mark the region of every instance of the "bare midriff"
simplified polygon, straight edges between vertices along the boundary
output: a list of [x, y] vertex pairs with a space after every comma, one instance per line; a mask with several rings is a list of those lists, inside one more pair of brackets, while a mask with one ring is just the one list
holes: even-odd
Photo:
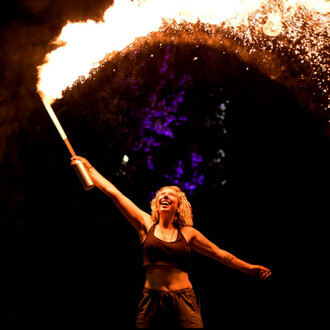
[[193, 288], [188, 276], [188, 273], [183, 271], [179, 269], [166, 266], [147, 266], [146, 269], [146, 277], [145, 288], [153, 290], [169, 291], [176, 290], [180, 290], [189, 288]]

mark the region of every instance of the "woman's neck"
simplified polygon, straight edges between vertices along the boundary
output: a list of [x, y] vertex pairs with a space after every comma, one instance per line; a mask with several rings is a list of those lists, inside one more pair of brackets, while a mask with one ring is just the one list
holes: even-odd
[[172, 217], [160, 217], [158, 224], [161, 227], [167, 229], [171, 229], [175, 228], [174, 222], [174, 218]]

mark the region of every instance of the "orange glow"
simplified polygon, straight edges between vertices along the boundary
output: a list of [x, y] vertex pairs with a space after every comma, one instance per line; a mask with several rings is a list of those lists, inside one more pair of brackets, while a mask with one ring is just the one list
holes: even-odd
[[[97, 23], [91, 20], [86, 22], [74, 23], [68, 22], [54, 43], [59, 47], [45, 56], [45, 64], [38, 67], [39, 80], [36, 88], [48, 98], [50, 105], [53, 100], [62, 97], [62, 92], [66, 87], [70, 86], [81, 76], [88, 77], [90, 70], [99, 66], [101, 61], [106, 57], [110, 59], [112, 54], [123, 50], [138, 38], [147, 36], [151, 32], [160, 30], [164, 22], [193, 23], [199, 21], [205, 24], [218, 27], [222, 24], [233, 29], [240, 28], [236, 33], [247, 34], [242, 38], [249, 41], [249, 31], [243, 27], [255, 27], [257, 31], [261, 31], [264, 36], [258, 35], [258, 38], [277, 37], [283, 33], [283, 22], [290, 28], [285, 32], [291, 39], [298, 38], [297, 28], [294, 24], [294, 17], [297, 13], [302, 12], [302, 8], [309, 13], [316, 13], [316, 22], [309, 19], [310, 28], [315, 30], [323, 28], [322, 21], [330, 11], [330, 3], [325, 0], [284, 0], [280, 1], [260, 0], [233, 0], [229, 1], [219, 0], [142, 0], [138, 1], [124, 0], [115, 0], [114, 4], [105, 11], [103, 21]], [[314, 40], [307, 40], [305, 47], [302, 41], [302, 46], [315, 61], [317, 49], [309, 49]], [[329, 72], [329, 65], [324, 69]], [[313, 38], [312, 34], [306, 38]]]

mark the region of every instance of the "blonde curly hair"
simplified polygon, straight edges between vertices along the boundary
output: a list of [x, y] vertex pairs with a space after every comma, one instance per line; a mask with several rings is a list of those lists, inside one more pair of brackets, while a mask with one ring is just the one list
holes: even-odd
[[157, 191], [154, 197], [151, 202], [151, 208], [152, 212], [151, 215], [152, 219], [156, 224], [159, 220], [159, 214], [157, 210], [157, 204], [160, 194], [164, 189], [168, 188], [172, 189], [178, 193], [178, 208], [175, 217], [174, 222], [179, 228], [187, 226], [193, 226], [193, 218], [191, 205], [187, 199], [185, 194], [179, 187], [175, 186], [164, 186]]

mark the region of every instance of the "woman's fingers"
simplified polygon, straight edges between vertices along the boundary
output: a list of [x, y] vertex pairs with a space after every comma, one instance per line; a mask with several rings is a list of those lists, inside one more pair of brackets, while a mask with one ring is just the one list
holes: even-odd
[[71, 159], [71, 165], [75, 165], [77, 161], [80, 161], [84, 163], [86, 162], [86, 159], [82, 158], [84, 157], [77, 156], [73, 156]]

